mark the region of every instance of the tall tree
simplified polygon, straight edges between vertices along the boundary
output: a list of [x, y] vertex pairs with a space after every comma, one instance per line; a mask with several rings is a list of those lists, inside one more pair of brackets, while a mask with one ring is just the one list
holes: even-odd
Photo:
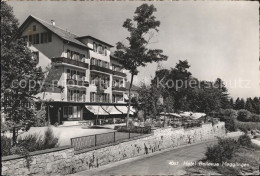
[[238, 106], [238, 110], [241, 109], [245, 109], [245, 102], [243, 98], [241, 98], [239, 103]]
[[230, 98], [230, 108], [233, 109], [234, 107], [234, 102], [233, 98]]
[[[14, 40], [10, 41], [10, 40], [17, 31], [18, 27], [18, 21], [13, 14], [11, 7], [4, 2], [1, 2], [2, 9], [1, 12], [1, 23], [2, 33], [1, 42], [2, 42], [1, 51], [1, 107], [5, 107], [1, 109], [3, 114], [9, 114], [7, 119], [5, 123], [7, 127], [11, 128], [19, 126], [26, 126], [28, 127], [36, 122], [36, 114], [34, 108], [27, 106], [23, 106], [29, 102], [33, 103], [33, 98], [35, 98], [35, 95], [41, 92], [41, 81], [45, 78], [41, 68], [37, 66], [37, 62], [33, 56], [31, 51], [27, 47], [25, 42], [21, 39]], [[15, 131], [13, 135], [15, 142]]]
[[228, 90], [225, 85], [222, 79], [219, 78], [218, 77], [214, 83], [214, 87], [218, 89], [221, 97], [221, 108], [225, 109], [229, 109], [230, 108], [229, 97]]
[[255, 96], [252, 102], [253, 102], [253, 107], [256, 114], [260, 114], [260, 98], [256, 97]]
[[251, 98], [247, 98], [245, 105], [245, 109], [251, 112], [252, 113], [254, 113], [254, 110], [252, 100]]
[[147, 45], [148, 45], [154, 34], [154, 32], [159, 32], [160, 21], [156, 20], [156, 18], [153, 14], [157, 11], [153, 5], [143, 4], [135, 9], [135, 14], [133, 19], [126, 19], [124, 23], [123, 22], [123, 27], [127, 29], [130, 34], [131, 35], [125, 39], [129, 42], [126, 44], [121, 43], [123, 42], [118, 42], [116, 45], [117, 50], [115, 52], [115, 56], [122, 58], [121, 64], [123, 65], [125, 69], [129, 71], [131, 75], [131, 79], [129, 89], [129, 93], [128, 110], [127, 114], [126, 125], [128, 126], [130, 108], [131, 100], [131, 90], [134, 76], [138, 74], [138, 67], [144, 67], [149, 63], [162, 61], [167, 59], [167, 56], [163, 54], [163, 51], [159, 49], [149, 49]]
[[240, 98], [238, 97], [235, 102], [234, 108], [235, 110], [239, 110], [240, 109], [239, 105], [240, 107]]
[[14, 15], [13, 12], [13, 8], [10, 6], [6, 4], [6, 2], [1, 1], [1, 44], [2, 46], [6, 44], [6, 43], [10, 41], [10, 40], [17, 31], [18, 30], [18, 26], [19, 24], [17, 19]]

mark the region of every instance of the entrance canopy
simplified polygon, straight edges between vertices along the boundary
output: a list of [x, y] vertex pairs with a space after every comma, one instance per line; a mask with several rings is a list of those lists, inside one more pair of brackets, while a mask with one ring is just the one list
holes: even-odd
[[[127, 114], [128, 107], [126, 106], [115, 106], [116, 108], [117, 109], [124, 114]], [[129, 114], [133, 115], [134, 114], [131, 110], [131, 106], [130, 109]]]
[[95, 105], [97, 106], [93, 105], [91, 106], [85, 106], [87, 110], [88, 110], [95, 115], [109, 115], [109, 113], [104, 110], [101, 106]]
[[107, 112], [112, 115], [115, 114], [121, 114], [123, 113], [118, 110], [113, 106], [101, 106], [102, 108], [103, 109]]

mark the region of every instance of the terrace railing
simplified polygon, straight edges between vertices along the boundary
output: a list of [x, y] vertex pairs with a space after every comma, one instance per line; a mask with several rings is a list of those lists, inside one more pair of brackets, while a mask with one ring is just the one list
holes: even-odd
[[[144, 133], [144, 127], [139, 127], [138, 133], [136, 132], [129, 131], [127, 132], [114, 132], [104, 133], [93, 135], [71, 138], [71, 144], [74, 148], [75, 151], [77, 151], [90, 148], [97, 146], [114, 143], [117, 142], [124, 140], [130, 139], [136, 137], [141, 136], [148, 133]], [[151, 130], [149, 130], [149, 133], [151, 133]]]

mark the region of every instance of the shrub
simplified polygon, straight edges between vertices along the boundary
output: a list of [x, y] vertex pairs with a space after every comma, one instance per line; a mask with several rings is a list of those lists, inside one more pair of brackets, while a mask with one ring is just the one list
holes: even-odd
[[225, 127], [228, 131], [233, 132], [231, 131], [236, 131], [237, 130], [237, 126], [235, 122], [235, 119], [231, 117], [227, 119], [226, 119], [225, 123]]
[[[23, 137], [19, 137], [17, 140], [17, 147], [23, 147], [27, 149], [29, 153], [30, 152], [38, 150], [41, 150], [42, 148], [42, 144], [41, 137], [37, 134], [30, 134], [28, 135], [27, 135]], [[19, 154], [15, 152], [14, 154]]]
[[52, 128], [48, 127], [46, 131], [45, 130], [44, 138], [42, 143], [43, 147], [43, 149], [47, 149], [57, 147], [59, 145], [58, 142], [58, 138], [54, 136]]
[[236, 120], [235, 122], [238, 128], [239, 129], [244, 132], [245, 132], [252, 130], [256, 130], [254, 129], [260, 130], [260, 122], [244, 122], [238, 121]]
[[238, 138], [238, 141], [239, 145], [246, 146], [250, 146], [252, 142], [251, 141], [250, 137], [247, 135], [245, 134], [241, 136]]
[[234, 153], [237, 148], [237, 142], [233, 139], [229, 138], [225, 139], [220, 139], [219, 137], [218, 144], [208, 147], [207, 146], [207, 150], [205, 154], [206, 155], [206, 159], [213, 162], [217, 163], [221, 163], [230, 159], [231, 159]]
[[144, 127], [134, 127], [130, 129], [125, 126], [121, 126], [119, 127], [118, 127], [117, 131], [120, 132], [125, 132], [138, 133], [142, 133], [147, 134], [151, 133], [151, 128], [150, 126]]
[[7, 137], [8, 136], [3, 136], [5, 135], [1, 136], [1, 150], [2, 156], [6, 156], [11, 154], [11, 149], [10, 151], [12, 143], [12, 139]]
[[253, 114], [251, 118], [252, 118], [252, 122], [260, 122], [260, 115]]
[[237, 112], [235, 110], [231, 109], [225, 109], [224, 108], [223, 113], [224, 116], [236, 118], [237, 116]]
[[247, 122], [251, 120], [251, 113], [249, 111], [242, 109], [238, 111], [238, 114], [237, 119], [240, 121]]
[[146, 119], [145, 123], [144, 121], [144, 126], [151, 126], [152, 124], [150, 119]]

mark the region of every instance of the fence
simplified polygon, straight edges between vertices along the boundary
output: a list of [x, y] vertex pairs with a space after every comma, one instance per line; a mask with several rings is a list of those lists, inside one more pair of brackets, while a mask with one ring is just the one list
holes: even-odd
[[[75, 151], [102, 145], [107, 144], [114, 143], [123, 140], [133, 138], [139, 136], [141, 136], [148, 133], [143, 133], [143, 130], [140, 130], [140, 133], [139, 131], [137, 132], [139, 133], [130, 131], [126, 132], [114, 132], [104, 133], [93, 135], [71, 138], [71, 144], [74, 148]], [[150, 131], [149, 134], [151, 131], [150, 129]]]

